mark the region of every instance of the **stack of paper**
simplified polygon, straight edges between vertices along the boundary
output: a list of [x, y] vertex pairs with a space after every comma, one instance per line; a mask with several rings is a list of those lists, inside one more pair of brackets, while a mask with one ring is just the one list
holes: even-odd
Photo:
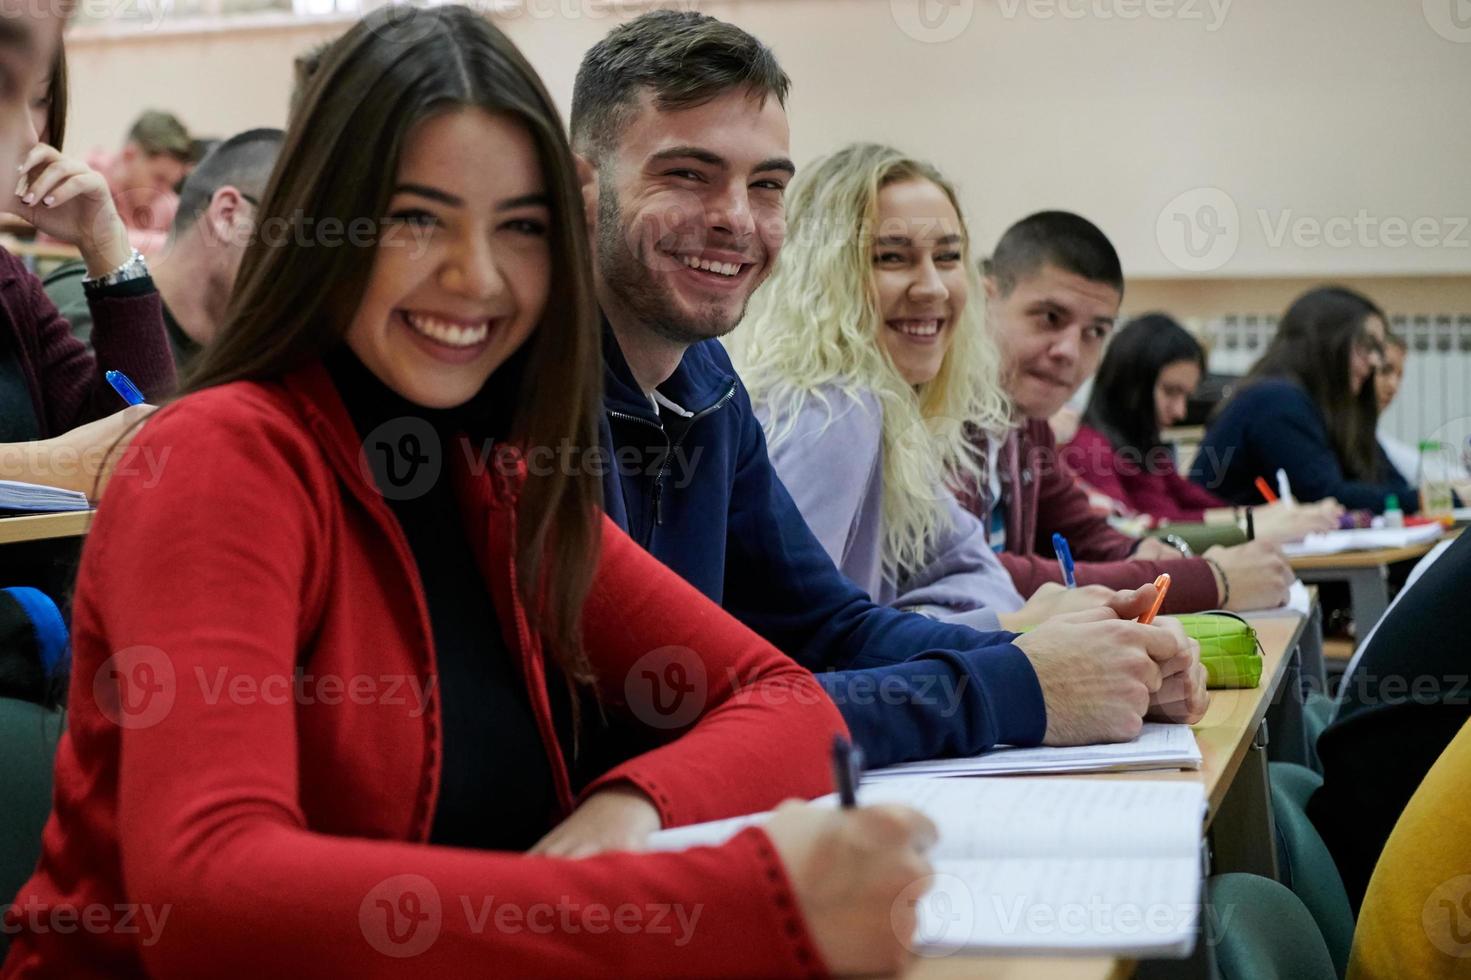
[[87, 496], [80, 492], [21, 482], [0, 480], [0, 511], [52, 512], [86, 510], [89, 506]]
[[943, 776], [981, 776], [1132, 771], [1156, 769], [1200, 769], [1202, 757], [1193, 732], [1187, 724], [1146, 723], [1136, 740], [1124, 743], [1065, 747], [999, 748], [976, 756], [911, 762], [865, 772], [863, 779], [876, 781], [918, 775]]
[[[968, 780], [909, 778], [864, 783], [859, 792], [860, 804], [898, 803], [920, 810], [936, 823], [940, 840], [930, 855], [935, 871], [916, 903], [918, 922], [912, 948], [931, 955], [966, 950], [989, 953], [1058, 953], [1144, 957], [1187, 956], [1193, 948], [1201, 896], [1201, 841], [1205, 802], [1203, 785], [1197, 782], [1068, 780], [1064, 779]], [[769, 813], [655, 833], [649, 842], [656, 851], [720, 844], [745, 827], [766, 822]], [[835, 806], [831, 796], [817, 805]]]
[[1302, 541], [1282, 545], [1283, 552], [1290, 557], [1334, 554], [1349, 551], [1408, 547], [1437, 540], [1444, 532], [1444, 527], [1438, 523], [1401, 528], [1356, 528], [1309, 535]]

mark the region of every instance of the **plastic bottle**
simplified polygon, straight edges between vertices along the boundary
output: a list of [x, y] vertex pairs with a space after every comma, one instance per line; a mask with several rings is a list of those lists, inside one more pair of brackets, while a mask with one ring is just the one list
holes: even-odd
[[1390, 494], [1386, 497], [1383, 515], [1385, 528], [1404, 528], [1404, 516], [1397, 494]]
[[1444, 518], [1452, 515], [1453, 501], [1451, 480], [1452, 468], [1449, 451], [1445, 444], [1436, 440], [1424, 440], [1419, 443], [1419, 459], [1417, 479], [1420, 493], [1420, 515], [1429, 518]]

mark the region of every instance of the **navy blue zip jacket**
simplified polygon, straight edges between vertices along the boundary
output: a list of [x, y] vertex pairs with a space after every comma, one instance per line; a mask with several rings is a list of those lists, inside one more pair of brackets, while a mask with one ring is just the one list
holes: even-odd
[[714, 340], [693, 345], [658, 393], [688, 414], [666, 406], [657, 411], [637, 384], [610, 329], [605, 331], [606, 386], [601, 441], [616, 463], [604, 473], [606, 513], [647, 550], [756, 633], [815, 673], [842, 713], [869, 766], [980, 752], [997, 744], [1036, 745], [1046, 732], [1046, 714], [1040, 686], [1029, 661], [1007, 632], [984, 633], [879, 606], [840, 573], [806, 523], [770, 464], [763, 432], [724, 348]]

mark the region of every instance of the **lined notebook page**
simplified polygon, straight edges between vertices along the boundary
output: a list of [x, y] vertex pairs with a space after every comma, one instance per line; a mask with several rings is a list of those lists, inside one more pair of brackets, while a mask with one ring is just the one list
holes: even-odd
[[[862, 804], [899, 803], [924, 811], [939, 828], [939, 842], [930, 856], [936, 872], [917, 901], [917, 947], [937, 952], [964, 948], [992, 952], [1048, 950], [1158, 956], [1186, 955], [1192, 946], [1201, 885], [1200, 844], [1205, 806], [1204, 786], [1199, 782], [1109, 781], [1054, 778], [974, 779], [911, 778], [865, 783], [859, 791]], [[656, 833], [649, 843], [658, 850], [722, 843], [743, 828], [770, 818], [767, 813]], [[816, 805], [836, 806], [830, 795]]]
[[1072, 772], [1129, 771], [1166, 768], [1175, 769], [1198, 769], [1203, 761], [1193, 732], [1188, 725], [1145, 722], [1138, 738], [1131, 742], [1067, 747], [999, 748], [976, 756], [904, 763], [864, 773], [864, 780], [880, 780], [899, 776], [928, 775], [1010, 775]]
[[918, 949], [932, 953], [966, 949], [996, 953], [1044, 951], [1146, 956], [1187, 955], [1193, 944], [1200, 899], [1200, 862], [1198, 856], [1169, 859], [1009, 859], [993, 861], [938, 860], [932, 887], [916, 904], [918, 924], [914, 938]]
[[985, 859], [1049, 857], [1194, 857], [1201, 837], [1204, 802], [1203, 785], [1193, 782], [1039, 779], [923, 779], [889, 780], [864, 785], [859, 793], [863, 804], [900, 803], [921, 810], [935, 822], [941, 835], [932, 857], [951, 859]]

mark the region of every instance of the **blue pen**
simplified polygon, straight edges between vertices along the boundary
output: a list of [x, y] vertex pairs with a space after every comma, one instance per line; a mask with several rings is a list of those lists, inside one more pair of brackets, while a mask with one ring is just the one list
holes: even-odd
[[1070, 589], [1076, 587], [1075, 570], [1075, 564], [1066, 538], [1059, 533], [1054, 533], [1051, 537], [1065, 586]]
[[104, 377], [108, 382], [129, 406], [145, 403], [145, 397], [132, 381], [122, 372], [115, 370], [107, 370]]

